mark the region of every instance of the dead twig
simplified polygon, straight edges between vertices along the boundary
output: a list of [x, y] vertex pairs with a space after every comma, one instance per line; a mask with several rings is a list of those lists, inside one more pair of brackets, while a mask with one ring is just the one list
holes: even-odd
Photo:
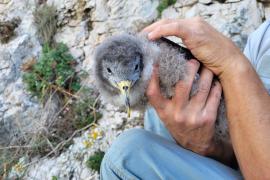
[[0, 72], [2, 70], [8, 69], [10, 67], [8, 66], [6, 67], [0, 68]]
[[91, 127], [92, 126], [96, 126], [96, 123], [92, 123], [82, 128], [75, 131], [74, 132], [67, 140], [61, 142], [51, 151], [43, 157], [42, 158], [32, 162], [25, 164], [24, 167], [27, 167], [45, 159], [51, 155], [55, 152], [56, 152], [62, 148], [69, 142], [73, 139], [75, 135]]
[[34, 146], [26, 145], [24, 146], [10, 146], [4, 147], [0, 147], [0, 150], [3, 150], [14, 149], [27, 148], [25, 149], [30, 148], [32, 148]]

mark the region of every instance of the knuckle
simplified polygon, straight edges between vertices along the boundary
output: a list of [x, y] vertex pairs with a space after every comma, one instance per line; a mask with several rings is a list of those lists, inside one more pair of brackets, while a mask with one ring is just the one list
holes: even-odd
[[198, 121], [197, 114], [195, 113], [191, 113], [193, 114], [189, 115], [189, 117], [188, 117], [186, 122], [187, 126], [192, 127], [192, 128], [197, 126], [198, 125]]
[[211, 117], [209, 118], [207, 118], [202, 121], [202, 126], [207, 127], [212, 126], [214, 123], [215, 122], [213, 118]]
[[182, 28], [181, 23], [180, 23], [176, 21], [177, 22], [174, 22], [175, 29], [179, 32], [183, 29]]
[[195, 127], [199, 126], [199, 122], [197, 117], [194, 117], [190, 119], [189, 124], [190, 127]]
[[204, 76], [208, 78], [210, 78], [210, 76], [212, 81], [213, 74], [212, 71], [207, 68], [208, 67], [203, 66], [202, 69], [201, 73], [203, 77]]
[[197, 24], [195, 27], [197, 28], [193, 28], [196, 30], [194, 30], [194, 34], [199, 37], [204, 37], [202, 36], [206, 33], [205, 32], [202, 25], [201, 24]]
[[215, 84], [215, 97], [216, 99], [220, 99], [221, 98], [222, 90], [221, 86], [217, 84]]
[[163, 31], [163, 27], [162, 26], [158, 26], [155, 30], [156, 32], [161, 33]]
[[188, 60], [188, 64], [192, 67], [190, 68], [196, 68], [200, 66], [200, 65], [199, 61], [193, 59], [189, 61]]
[[216, 117], [213, 112], [208, 113], [210, 112], [206, 113], [205, 113], [202, 118], [202, 125], [204, 126], [208, 126], [214, 124], [214, 123], [216, 119]]
[[194, 30], [194, 34], [195, 33], [198, 35], [203, 35], [204, 31], [204, 27], [205, 21], [200, 17], [195, 17], [194, 22], [194, 26], [193, 24], [194, 28], [193, 26]]
[[208, 82], [202, 81], [204, 82], [200, 82], [199, 85], [198, 89], [198, 93], [208, 94], [210, 89], [210, 85], [212, 85]]
[[184, 81], [179, 81], [177, 84], [177, 88], [178, 90], [182, 90], [182, 91], [187, 89], [189, 86], [189, 81], [187, 80], [182, 80]]
[[181, 124], [185, 121], [185, 117], [181, 114], [177, 112], [177, 113], [174, 114], [174, 121], [179, 124]]
[[188, 69], [188, 74], [195, 74], [197, 71], [200, 65], [201, 64], [197, 61], [195, 60], [192, 60], [188, 61], [188, 65], [187, 63]]
[[147, 91], [146, 90], [146, 95], [150, 98], [155, 97], [157, 94], [156, 90], [152, 88], [149, 89], [149, 87]]

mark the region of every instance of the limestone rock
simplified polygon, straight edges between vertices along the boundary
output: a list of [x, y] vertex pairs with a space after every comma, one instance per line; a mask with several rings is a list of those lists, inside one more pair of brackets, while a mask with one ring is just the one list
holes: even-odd
[[88, 35], [88, 30], [87, 21], [83, 21], [76, 26], [66, 26], [59, 30], [60, 31], [56, 34], [55, 39], [58, 42], [62, 42], [68, 45], [69, 48], [71, 48], [75, 46], [79, 46], [83, 47], [86, 39], [87, 39]]
[[240, 2], [242, 0], [226, 0], [225, 3], [231, 3]]
[[175, 8], [179, 8], [192, 5], [196, 3], [197, 3], [198, 0], [177, 0], [177, 2], [173, 5]]
[[166, 9], [162, 12], [162, 16], [167, 18], [170, 19], [176, 19], [176, 18], [180, 19], [182, 14], [180, 13], [179, 12], [177, 9], [172, 6], [170, 6], [170, 7]]
[[213, 2], [211, 1], [213, 0], [199, 0], [199, 3], [206, 4], [207, 5]]
[[10, 2], [10, 0], [0, 0], [0, 4], [6, 4]]
[[[29, 132], [33, 132], [32, 128], [34, 123], [38, 120], [38, 116], [40, 109], [39, 105], [32, 101], [25, 91], [23, 83], [21, 77], [21, 64], [30, 58], [37, 56], [40, 50], [40, 46], [36, 42], [32, 41], [32, 39], [27, 33], [18, 37], [11, 42], [6, 46], [0, 46], [0, 52], [4, 54], [0, 58], [1, 62], [0, 81], [0, 103], [1, 105], [0, 110], [3, 114], [0, 118], [0, 122], [3, 126], [0, 126], [0, 133], [5, 129], [4, 134], [1, 133], [1, 140], [1, 144], [12, 144], [12, 142], [15, 142], [20, 135], [20, 132], [26, 133]], [[7, 137], [6, 139], [2, 137]]]
[[266, 3], [270, 3], [270, 0], [257, 0], [260, 2]]
[[264, 7], [265, 19], [269, 19], [270, 17], [270, 2], [269, 4], [265, 4]]

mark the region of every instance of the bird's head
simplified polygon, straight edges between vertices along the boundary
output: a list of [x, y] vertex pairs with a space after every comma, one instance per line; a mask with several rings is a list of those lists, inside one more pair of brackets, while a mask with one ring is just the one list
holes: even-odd
[[96, 53], [96, 57], [97, 65], [96, 73], [102, 81], [112, 88], [116, 90], [123, 100], [129, 114], [130, 111], [130, 94], [133, 88], [140, 79], [143, 69], [143, 54], [142, 50], [139, 45], [134, 39], [128, 36], [122, 36], [122, 37], [110, 39], [104, 42], [98, 49]]

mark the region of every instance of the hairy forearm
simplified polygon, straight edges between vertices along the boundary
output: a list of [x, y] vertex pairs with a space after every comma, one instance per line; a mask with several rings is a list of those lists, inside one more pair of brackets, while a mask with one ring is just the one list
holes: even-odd
[[220, 78], [224, 93], [226, 102], [228, 121], [233, 147], [242, 172], [246, 179], [261, 179], [270, 178], [270, 155], [269, 151], [270, 147], [270, 98], [267, 92], [255, 71], [250, 64], [245, 58], [244, 56], [239, 56], [239, 58], [234, 60], [236, 63], [221, 74]]

